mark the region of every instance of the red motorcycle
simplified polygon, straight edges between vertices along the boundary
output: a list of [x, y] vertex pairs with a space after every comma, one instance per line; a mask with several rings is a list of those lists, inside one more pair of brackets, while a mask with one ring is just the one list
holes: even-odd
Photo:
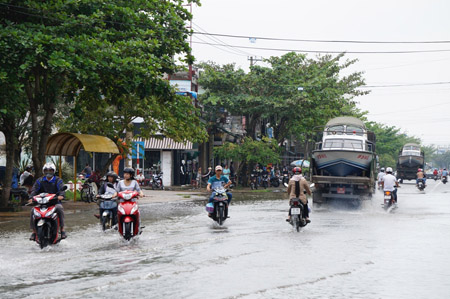
[[140, 227], [140, 213], [138, 207], [138, 205], [136, 201], [140, 193], [136, 191], [123, 191], [118, 193], [118, 196], [121, 200], [118, 206], [118, 214], [117, 212], [118, 220], [118, 225], [119, 233], [128, 241], [133, 237], [141, 234]]
[[[33, 209], [33, 221], [35, 225], [36, 229], [36, 237], [35, 241], [39, 244], [41, 249], [49, 245], [59, 243], [57, 242], [61, 241], [60, 234], [60, 220], [56, 212], [56, 208], [55, 206], [58, 202], [56, 194], [42, 193], [41, 194], [34, 196], [31, 203], [38, 205]], [[65, 185], [63, 190], [68, 189]]]

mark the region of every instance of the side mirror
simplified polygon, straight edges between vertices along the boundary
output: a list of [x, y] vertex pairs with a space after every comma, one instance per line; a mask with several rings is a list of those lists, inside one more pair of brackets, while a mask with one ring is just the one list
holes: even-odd
[[114, 188], [114, 185], [112, 183], [108, 182], [107, 185], [108, 187], [113, 188]]
[[66, 191], [68, 188], [65, 184], [61, 189], [61, 191]]

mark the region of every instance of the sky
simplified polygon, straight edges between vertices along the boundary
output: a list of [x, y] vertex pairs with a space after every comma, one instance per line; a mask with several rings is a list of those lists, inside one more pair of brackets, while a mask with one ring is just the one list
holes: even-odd
[[[450, 1], [446, 0], [386, 0], [369, 1], [365, 0], [280, 0], [276, 1], [258, 0], [203, 0], [201, 6], [193, 6], [193, 29], [197, 32], [244, 36], [247, 38], [236, 38], [194, 34], [192, 47], [196, 61], [213, 61], [220, 64], [233, 63], [247, 71], [250, 63], [248, 57], [266, 58], [285, 54], [287, 51], [253, 49], [230, 47], [235, 46], [315, 51], [378, 52], [439, 51], [439, 52], [405, 53], [346, 53], [345, 58], [358, 60], [348, 71], [363, 71], [366, 85], [371, 86], [371, 94], [355, 98], [359, 108], [368, 112], [368, 120], [400, 128], [403, 133], [420, 138], [425, 145], [450, 145]], [[261, 37], [312, 40], [406, 42], [414, 42], [447, 41], [438, 43], [329, 43], [317, 43], [301, 41], [280, 41], [257, 39], [252, 43], [248, 37]], [[318, 53], [308, 53], [308, 57], [315, 58]], [[217, 45], [207, 45], [201, 43], [211, 43]]]

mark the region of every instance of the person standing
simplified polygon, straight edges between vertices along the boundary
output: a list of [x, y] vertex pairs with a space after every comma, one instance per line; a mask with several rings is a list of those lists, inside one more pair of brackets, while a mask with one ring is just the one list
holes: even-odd
[[89, 163], [86, 163], [86, 165], [82, 172], [80, 173], [85, 174], [85, 177], [88, 178], [90, 177], [92, 173], [92, 169], [89, 165]]
[[225, 164], [223, 171], [223, 173], [222, 171], [224, 177], [226, 177], [229, 181], [230, 177], [230, 171], [231, 173], [230, 169], [229, 169], [227, 164]]

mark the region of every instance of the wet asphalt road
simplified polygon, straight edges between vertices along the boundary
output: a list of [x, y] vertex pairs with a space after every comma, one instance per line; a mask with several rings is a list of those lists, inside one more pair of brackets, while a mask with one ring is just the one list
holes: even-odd
[[377, 192], [371, 201], [366, 201], [358, 210], [335, 206], [325, 206], [311, 212], [312, 223], [297, 233], [284, 220], [287, 213], [288, 199], [280, 193], [235, 194], [229, 218], [223, 227], [216, 226], [205, 214], [203, 201], [142, 204], [140, 208], [146, 228], [140, 237], [130, 242], [123, 242], [116, 231], [102, 232], [91, 211], [67, 215], [69, 238], [57, 245], [43, 250], [28, 240], [27, 218], [0, 225], [0, 298], [9, 298], [259, 298], [450, 298], [450, 185], [429, 180], [425, 193], [418, 191], [412, 183], [406, 182], [398, 192], [399, 208], [394, 214], [387, 214], [381, 207], [383, 193]]

